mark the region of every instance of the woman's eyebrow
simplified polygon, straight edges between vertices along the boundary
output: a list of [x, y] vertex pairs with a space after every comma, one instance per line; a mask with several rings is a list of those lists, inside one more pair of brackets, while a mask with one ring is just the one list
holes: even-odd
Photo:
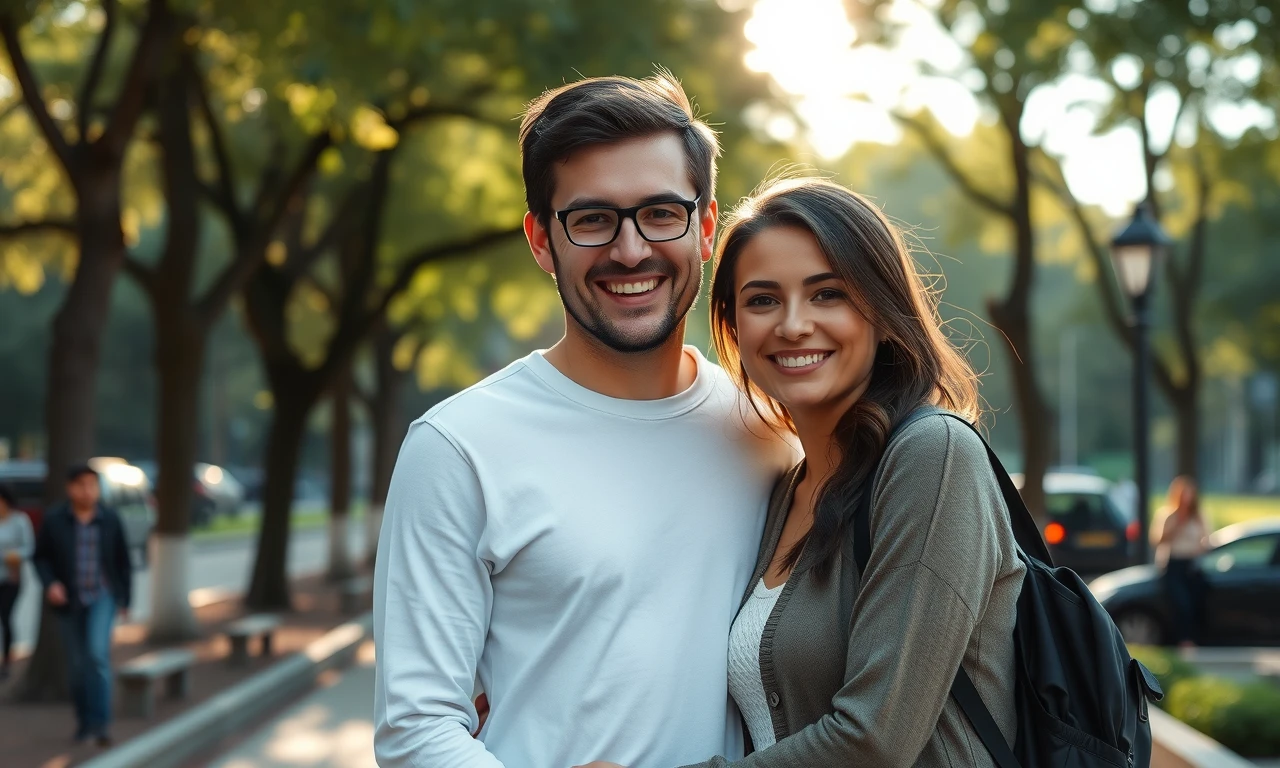
[[827, 272], [815, 275], [805, 278], [802, 282], [803, 285], [808, 286], [830, 280], [838, 280], [841, 278], [834, 273]]

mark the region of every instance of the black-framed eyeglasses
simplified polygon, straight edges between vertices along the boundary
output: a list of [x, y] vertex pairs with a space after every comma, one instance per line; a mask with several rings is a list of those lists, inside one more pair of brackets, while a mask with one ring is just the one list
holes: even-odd
[[614, 241], [620, 232], [623, 220], [630, 218], [643, 240], [656, 243], [680, 239], [687, 234], [700, 200], [700, 196], [692, 200], [679, 199], [649, 203], [628, 208], [601, 206], [578, 207], [556, 211], [555, 216], [562, 224], [570, 242], [581, 247], [595, 247], [608, 245]]

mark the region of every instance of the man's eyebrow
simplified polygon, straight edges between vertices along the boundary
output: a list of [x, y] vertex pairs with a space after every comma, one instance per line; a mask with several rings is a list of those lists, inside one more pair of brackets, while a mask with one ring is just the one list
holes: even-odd
[[[580, 208], [603, 207], [610, 208], [618, 208], [631, 207], [619, 205], [616, 200], [600, 197], [582, 197], [571, 200], [562, 210]], [[640, 206], [663, 202], [672, 202], [680, 200], [692, 200], [673, 190], [648, 195], [638, 200], [635, 205]]]

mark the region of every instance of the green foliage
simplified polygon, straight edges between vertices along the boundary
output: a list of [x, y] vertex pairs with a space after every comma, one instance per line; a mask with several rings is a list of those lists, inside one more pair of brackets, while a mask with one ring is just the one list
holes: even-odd
[[1275, 728], [1280, 719], [1280, 687], [1265, 681], [1242, 684], [1219, 678], [1205, 676], [1186, 678], [1176, 683], [1168, 693], [1164, 707], [1170, 714], [1244, 757], [1270, 757], [1280, 755], [1280, 729]]

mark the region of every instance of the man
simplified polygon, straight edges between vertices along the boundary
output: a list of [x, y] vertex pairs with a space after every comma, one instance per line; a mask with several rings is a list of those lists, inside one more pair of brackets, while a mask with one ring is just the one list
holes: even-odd
[[[520, 132], [528, 208], [524, 228], [536, 262], [554, 277], [565, 311], [565, 337], [434, 407], [411, 426], [394, 471], [376, 562], [374, 624], [377, 653], [375, 749], [379, 765], [464, 768], [560, 768], [603, 758], [637, 768], [685, 764], [715, 753], [742, 754], [740, 719], [727, 694], [727, 637], [759, 545], [768, 495], [777, 476], [795, 459], [792, 449], [749, 416], [727, 375], [682, 342], [686, 317], [700, 290], [702, 266], [711, 256], [717, 210], [714, 195], [716, 140], [673, 78], [663, 73], [645, 80], [606, 78], [584, 80], [545, 94], [528, 108]], [[481, 731], [472, 698], [477, 679], [492, 707]]]
[[132, 598], [132, 565], [121, 519], [111, 510], [100, 504], [99, 475], [88, 465], [76, 465], [69, 470], [66, 483], [67, 501], [51, 509], [45, 516], [37, 536], [33, 562], [59, 623], [69, 667], [69, 675], [77, 721], [76, 742], [94, 739], [99, 746], [109, 746], [112, 698], [112, 681], [110, 659], [112, 628], [117, 612], [124, 619]]

